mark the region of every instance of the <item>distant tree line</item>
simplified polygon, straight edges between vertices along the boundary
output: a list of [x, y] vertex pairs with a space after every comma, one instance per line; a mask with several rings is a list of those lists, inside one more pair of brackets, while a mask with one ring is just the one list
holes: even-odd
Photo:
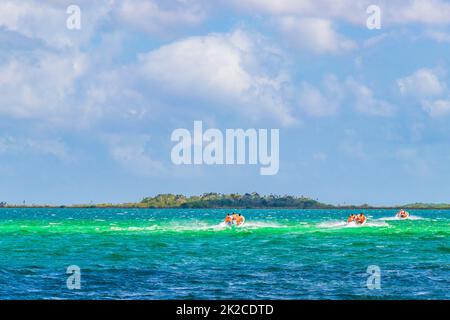
[[206, 193], [199, 196], [193, 196], [187, 197], [183, 195], [165, 194], [160, 194], [154, 197], [146, 197], [141, 201], [140, 206], [152, 208], [296, 208], [303, 209], [326, 208], [332, 208], [333, 206], [321, 203], [315, 200], [301, 196], [299, 197], [287, 195], [282, 196], [276, 195], [266, 195], [262, 196], [255, 192], [251, 193], [239, 194]]
[[425, 209], [450, 209], [450, 204], [415, 203], [403, 205], [387, 206], [371, 206], [367, 204], [357, 205], [345, 204], [347, 205], [333, 205], [322, 203], [318, 201], [304, 196], [278, 195], [263, 195], [253, 192], [254, 193], [236, 194], [207, 193], [197, 196], [192, 196], [188, 197], [178, 194], [162, 194], [152, 197], [146, 197], [142, 201], [117, 204], [108, 203], [63, 205], [59, 206], [49, 205], [22, 205], [8, 204], [5, 202], [0, 202], [0, 208], [13, 208], [18, 207], [35, 208], [142, 208], [237, 208], [282, 208], [305, 209], [346, 209], [350, 210], [363, 209]]

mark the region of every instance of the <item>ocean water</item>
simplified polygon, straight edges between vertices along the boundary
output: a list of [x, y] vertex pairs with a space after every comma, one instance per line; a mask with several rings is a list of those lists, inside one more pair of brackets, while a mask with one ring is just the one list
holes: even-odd
[[[400, 221], [394, 218], [395, 210], [367, 210], [368, 222], [365, 226], [349, 227], [344, 222], [350, 211], [338, 210], [239, 210], [247, 219], [242, 228], [228, 229], [221, 222], [229, 210], [151, 209], [0, 209], [0, 299], [450, 299], [450, 211], [428, 210], [410, 210], [412, 219]], [[81, 289], [67, 289], [67, 268], [71, 265], [79, 266], [81, 273]], [[380, 289], [369, 289], [367, 267], [373, 265], [380, 267]]]

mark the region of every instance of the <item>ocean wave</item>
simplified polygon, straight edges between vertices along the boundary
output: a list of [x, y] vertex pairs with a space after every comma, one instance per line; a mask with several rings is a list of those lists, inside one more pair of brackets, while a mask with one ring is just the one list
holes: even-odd
[[201, 222], [191, 223], [175, 223], [164, 225], [139, 226], [112, 226], [108, 229], [111, 231], [117, 231], [121, 232], [128, 231], [134, 232], [143, 231], [176, 232], [180, 232], [213, 231], [223, 231], [232, 229], [235, 230], [249, 230], [269, 228], [283, 228], [284, 226], [276, 223], [268, 222], [255, 221], [253, 222], [246, 222], [244, 225], [231, 228], [223, 222], [217, 224], [199, 223]]
[[113, 231], [153, 231], [158, 229], [158, 226], [156, 225], [151, 225], [153, 226], [139, 227], [130, 226], [126, 227], [120, 227], [116, 226], [110, 227], [110, 230]]
[[405, 219], [399, 218], [396, 216], [378, 218], [377, 220], [390, 221], [407, 220], [426, 220], [425, 218], [418, 216], [411, 215], [407, 218], [409, 219]]
[[353, 223], [348, 223], [344, 221], [339, 221], [333, 220], [335, 221], [328, 221], [322, 222], [318, 224], [317, 225], [318, 228], [335, 229], [346, 228], [352, 228], [373, 227], [387, 227], [390, 225], [389, 224], [383, 221], [379, 221], [375, 220], [367, 221], [365, 224], [361, 225]]

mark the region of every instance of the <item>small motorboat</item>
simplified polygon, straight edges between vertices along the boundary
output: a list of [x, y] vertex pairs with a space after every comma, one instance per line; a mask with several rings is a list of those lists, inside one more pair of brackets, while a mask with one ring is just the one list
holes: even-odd
[[410, 213], [406, 211], [402, 209], [402, 211], [401, 209], [398, 213], [397, 211], [396, 217], [400, 219], [408, 219], [410, 214], [408, 214]]
[[363, 215], [362, 217], [356, 216], [351, 216], [347, 221], [347, 225], [355, 226], [359, 225], [363, 225], [367, 222], [367, 218]]

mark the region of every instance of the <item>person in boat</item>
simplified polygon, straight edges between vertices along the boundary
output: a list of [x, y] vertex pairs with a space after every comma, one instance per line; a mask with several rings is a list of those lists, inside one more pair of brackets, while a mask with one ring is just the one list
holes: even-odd
[[356, 215], [356, 223], [361, 224], [363, 224], [366, 220], [366, 219], [365, 215], [361, 212], [357, 217]]
[[238, 214], [236, 221], [236, 225], [241, 225], [244, 221], [244, 217], [240, 214]]
[[356, 219], [356, 215], [355, 214], [351, 214], [348, 218], [347, 222], [349, 223], [355, 221]]
[[232, 223], [232, 216], [228, 213], [225, 219], [225, 223], [228, 225], [231, 225]]
[[410, 214], [406, 211], [402, 209], [402, 210], [399, 211], [397, 215], [398, 217], [403, 218], [407, 218], [409, 215]]
[[233, 224], [234, 222], [236, 224], [237, 223], [237, 219], [238, 217], [236, 213], [237, 212], [233, 212], [232, 217]]

